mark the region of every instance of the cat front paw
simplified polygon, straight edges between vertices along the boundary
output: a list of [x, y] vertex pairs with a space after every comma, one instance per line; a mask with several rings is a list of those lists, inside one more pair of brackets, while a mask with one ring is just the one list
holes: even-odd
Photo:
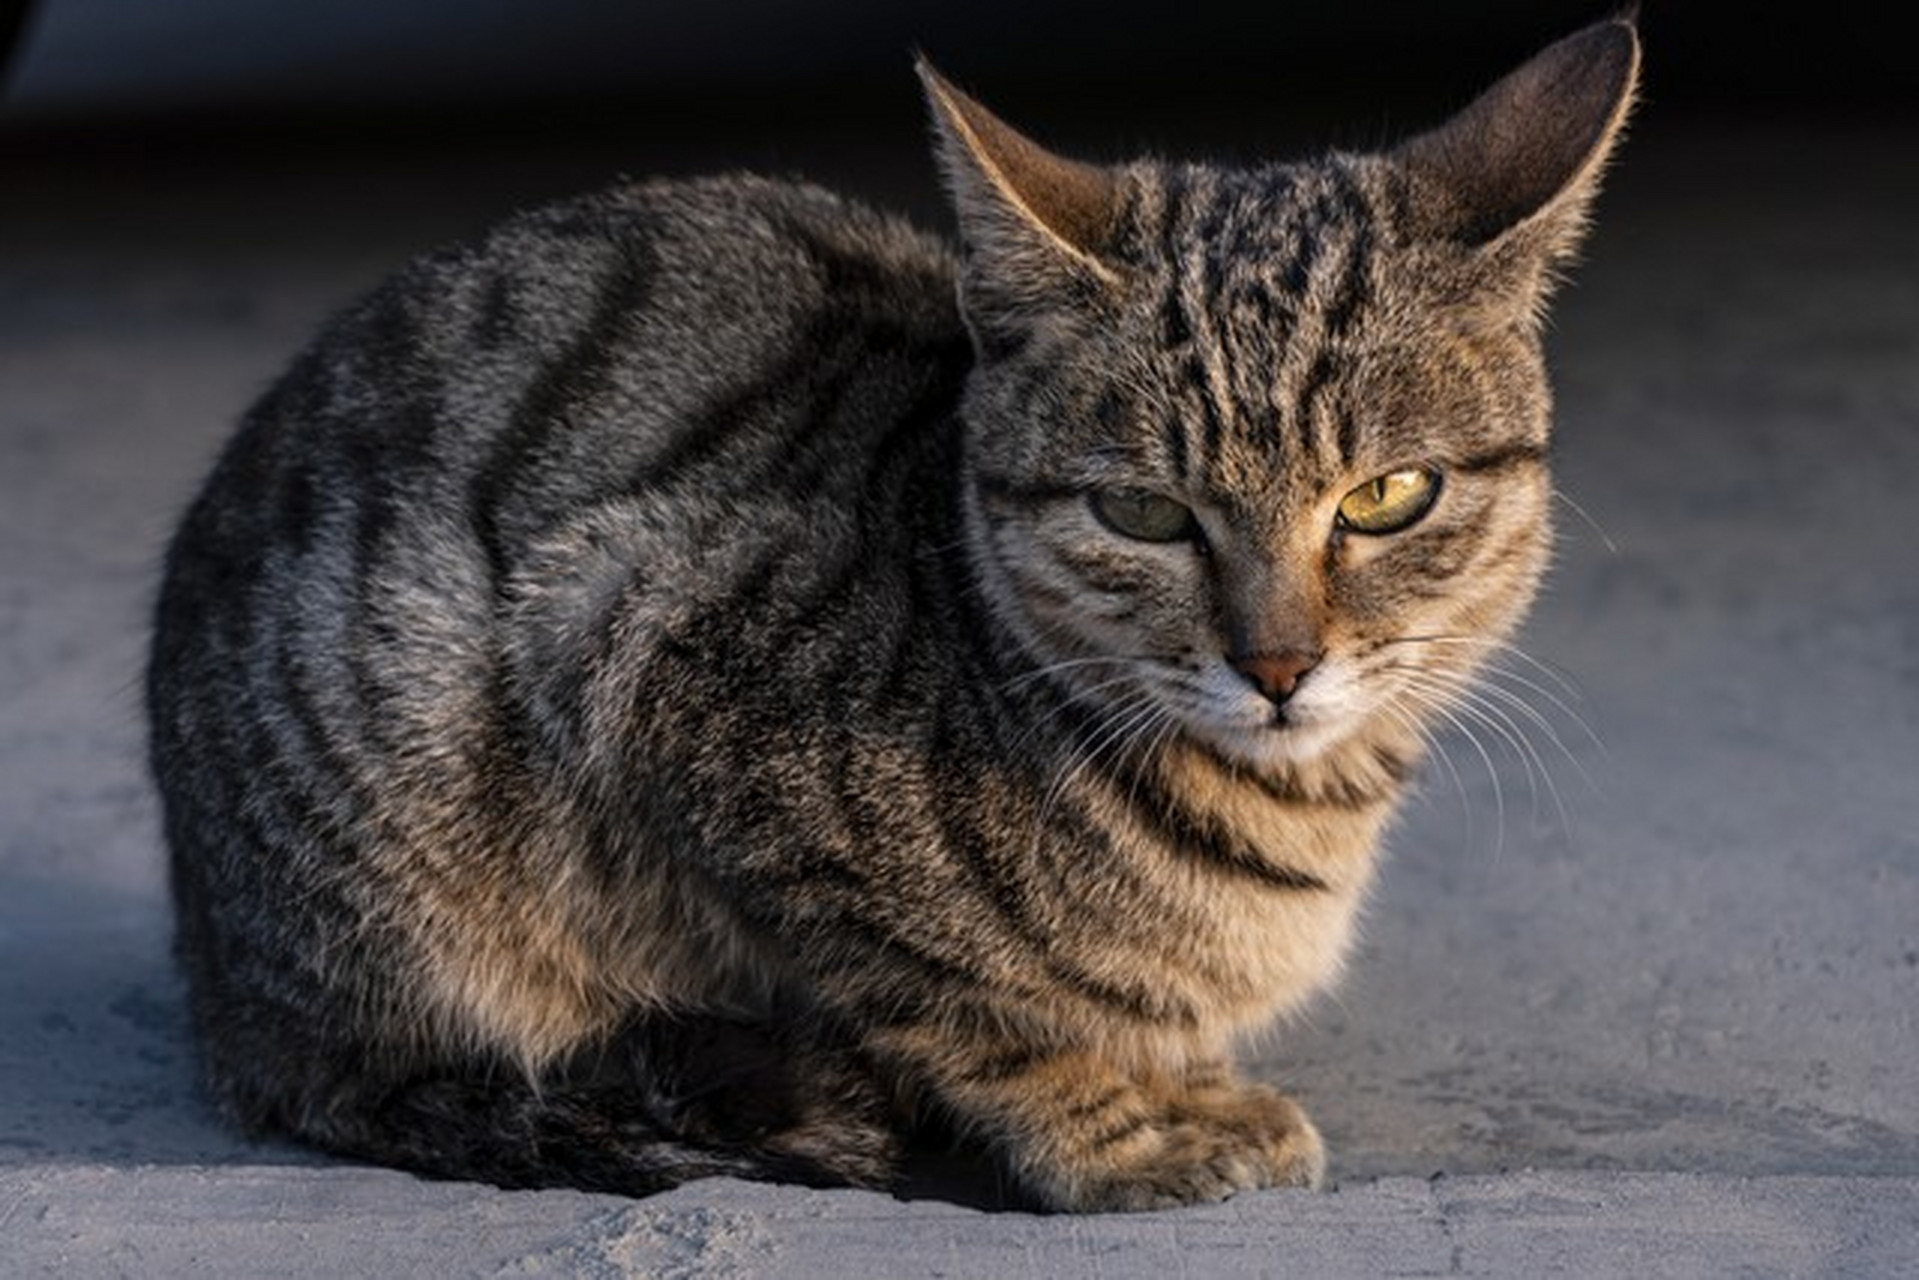
[[1275, 1090], [1262, 1085], [1239, 1085], [1174, 1099], [1160, 1107], [1115, 1115], [1100, 1126], [1087, 1128], [1057, 1153], [1061, 1158], [1048, 1169], [1030, 1171], [1028, 1181], [1051, 1207], [1077, 1212], [1122, 1212], [1152, 1210], [1223, 1200], [1242, 1190], [1281, 1187], [1317, 1188], [1323, 1181], [1326, 1160], [1321, 1137], [1299, 1106]]

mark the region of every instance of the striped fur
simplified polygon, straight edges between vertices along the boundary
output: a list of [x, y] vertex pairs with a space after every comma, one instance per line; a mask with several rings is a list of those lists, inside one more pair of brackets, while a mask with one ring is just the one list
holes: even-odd
[[[986, 1144], [1040, 1204], [1073, 1209], [1149, 1208], [1320, 1178], [1320, 1139], [1292, 1101], [1234, 1075], [1233, 1047], [1335, 977], [1384, 827], [1445, 704], [1523, 614], [1548, 555], [1548, 399], [1536, 333], [1543, 291], [1571, 248], [1633, 84], [1636, 40], [1610, 23], [1553, 46], [1446, 127], [1391, 153], [1242, 171], [1147, 162], [1106, 169], [1057, 160], [926, 71], [965, 253], [812, 189], [744, 178], [628, 186], [510, 221], [481, 243], [425, 258], [337, 320], [247, 417], [170, 548], [149, 673], [153, 763], [164, 801], [183, 956], [213, 1088], [246, 1125], [436, 1175], [645, 1192], [707, 1173], [887, 1185], [911, 1127], [930, 1115]], [[1407, 466], [1438, 476], [1431, 510], [1400, 533], [1362, 536], [1340, 522], [1346, 494]], [[1114, 490], [1152, 492], [1190, 514], [1190, 532], [1168, 542], [1121, 534], [1099, 503]]]

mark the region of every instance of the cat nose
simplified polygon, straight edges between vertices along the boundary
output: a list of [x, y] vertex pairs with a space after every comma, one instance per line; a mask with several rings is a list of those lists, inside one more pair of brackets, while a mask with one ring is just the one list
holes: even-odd
[[1294, 693], [1301, 678], [1318, 664], [1321, 654], [1291, 650], [1230, 657], [1230, 664], [1274, 704], [1282, 704]]

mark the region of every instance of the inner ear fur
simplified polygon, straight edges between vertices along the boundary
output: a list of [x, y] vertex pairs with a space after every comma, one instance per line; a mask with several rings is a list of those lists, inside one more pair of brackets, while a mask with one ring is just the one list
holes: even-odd
[[1599, 23], [1558, 41], [1496, 83], [1447, 123], [1402, 145], [1394, 155], [1408, 174], [1420, 228], [1425, 234], [1471, 246], [1489, 243], [1521, 227], [1543, 225], [1548, 255], [1570, 253], [1583, 229], [1585, 216], [1607, 158], [1620, 135], [1634, 99], [1640, 59], [1640, 42], [1631, 22], [1623, 18]]
[[1052, 253], [1109, 278], [1114, 273], [1103, 260], [1117, 220], [1119, 194], [1114, 174], [1106, 168], [1057, 156], [1014, 129], [944, 78], [923, 58], [916, 64], [938, 131], [940, 157], [951, 187], [963, 237], [975, 251], [990, 253]]

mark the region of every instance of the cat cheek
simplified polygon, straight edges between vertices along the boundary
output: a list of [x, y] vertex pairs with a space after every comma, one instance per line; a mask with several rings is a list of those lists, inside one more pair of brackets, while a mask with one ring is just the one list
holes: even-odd
[[1399, 538], [1346, 534], [1338, 531], [1329, 548], [1329, 559], [1336, 573], [1347, 575], [1364, 575], [1384, 568], [1380, 562], [1387, 560], [1399, 547]]

